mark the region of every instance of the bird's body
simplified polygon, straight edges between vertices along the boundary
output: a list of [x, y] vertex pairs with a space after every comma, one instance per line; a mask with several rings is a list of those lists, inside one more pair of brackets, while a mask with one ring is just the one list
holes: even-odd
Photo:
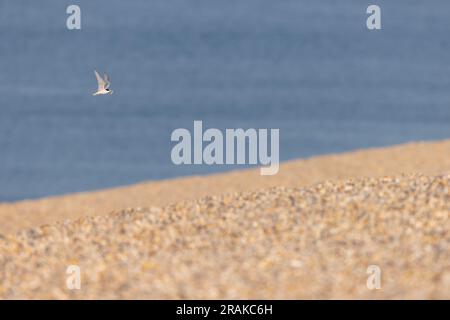
[[111, 90], [105, 89], [101, 89], [103, 90], [98, 90], [98, 91], [93, 93], [93, 96], [107, 94], [112, 94], [113, 91]]
[[108, 75], [106, 74], [105, 73], [104, 78], [101, 77], [96, 70], [94, 70], [96, 77], [98, 85], [98, 87], [97, 91], [93, 93], [93, 96], [100, 95], [108, 94], [112, 94], [114, 92], [113, 91], [109, 89], [110, 85], [110, 81]]

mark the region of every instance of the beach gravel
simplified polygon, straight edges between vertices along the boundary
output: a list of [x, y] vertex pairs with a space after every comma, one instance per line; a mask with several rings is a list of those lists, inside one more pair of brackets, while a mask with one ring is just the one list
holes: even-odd
[[[304, 188], [271, 187], [257, 191], [233, 193], [220, 196], [208, 196], [197, 200], [180, 202], [160, 208], [135, 208], [100, 216], [84, 217], [79, 220], [60, 222], [21, 231], [16, 235], [0, 235], [0, 299], [38, 298], [51, 299], [179, 299], [353, 299], [357, 298], [378, 299], [450, 299], [450, 221], [450, 176], [405, 175], [376, 178], [363, 178], [341, 181], [327, 181]], [[78, 265], [81, 271], [81, 289], [68, 290], [66, 269], [70, 265]], [[368, 289], [368, 267], [374, 265], [381, 271], [381, 289]]]
[[260, 176], [260, 169], [239, 170], [211, 175], [186, 177], [157, 181], [152, 181], [124, 187], [45, 198], [41, 199], [20, 201], [12, 203], [0, 203], [0, 234], [13, 234], [21, 230], [68, 219], [73, 220], [88, 216], [96, 216], [108, 214], [113, 211], [129, 207], [161, 207], [187, 200], [196, 200], [202, 197], [227, 193], [246, 192], [275, 187], [284, 187], [295, 188], [306, 187], [326, 180], [341, 181], [351, 178], [361, 178], [391, 176], [402, 174], [419, 173], [431, 176], [450, 172], [450, 140], [431, 142], [417, 142], [391, 147], [358, 150], [346, 153], [319, 156], [307, 159], [299, 159], [282, 163], [278, 174], [271, 176]]

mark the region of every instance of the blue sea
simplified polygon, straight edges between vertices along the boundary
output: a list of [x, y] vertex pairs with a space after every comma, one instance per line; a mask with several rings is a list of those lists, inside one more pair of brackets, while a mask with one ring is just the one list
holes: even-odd
[[[231, 170], [235, 166], [175, 166], [171, 160], [171, 132], [178, 127], [192, 130], [193, 120], [202, 120], [205, 128], [280, 128], [280, 160], [416, 141], [450, 138], [450, 0], [418, 1], [375, 1], [381, 8], [382, 30], [369, 31], [366, 26], [366, 9], [372, 2], [357, 0], [282, 0], [113, 0], [53, 1], [2, 0], [0, 4], [0, 201], [12, 201], [130, 184], [142, 181]], [[96, 85], [93, 69], [110, 73], [114, 95], [92, 97]], [[71, 3], [81, 7], [81, 30], [68, 30], [66, 9]]]

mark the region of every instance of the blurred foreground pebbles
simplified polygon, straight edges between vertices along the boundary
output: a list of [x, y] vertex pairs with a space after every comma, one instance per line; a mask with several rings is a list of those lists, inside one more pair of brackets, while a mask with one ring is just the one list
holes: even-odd
[[[394, 299], [450, 299], [450, 176], [409, 175], [379, 178], [363, 178], [338, 182], [328, 181], [304, 188], [272, 187], [253, 192], [241, 192], [218, 196], [204, 197], [196, 201], [186, 201], [160, 208], [129, 209], [107, 215], [83, 218], [25, 230], [14, 236], [0, 236], [0, 299], [38, 298], [49, 299], [196, 299], [313, 299], [381, 298]], [[66, 269], [70, 265], [78, 265], [81, 271], [81, 289], [68, 290]], [[369, 290], [366, 284], [369, 265], [379, 266], [381, 273], [381, 289]]]

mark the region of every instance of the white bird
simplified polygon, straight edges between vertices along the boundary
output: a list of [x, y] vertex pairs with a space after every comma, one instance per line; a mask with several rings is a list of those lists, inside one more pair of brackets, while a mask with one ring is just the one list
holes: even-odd
[[113, 91], [109, 89], [110, 85], [110, 81], [108, 76], [105, 72], [104, 78], [101, 77], [96, 70], [94, 70], [98, 84], [98, 88], [96, 92], [92, 94], [94, 95], [92, 96], [107, 94], [111, 94], [114, 92]]

